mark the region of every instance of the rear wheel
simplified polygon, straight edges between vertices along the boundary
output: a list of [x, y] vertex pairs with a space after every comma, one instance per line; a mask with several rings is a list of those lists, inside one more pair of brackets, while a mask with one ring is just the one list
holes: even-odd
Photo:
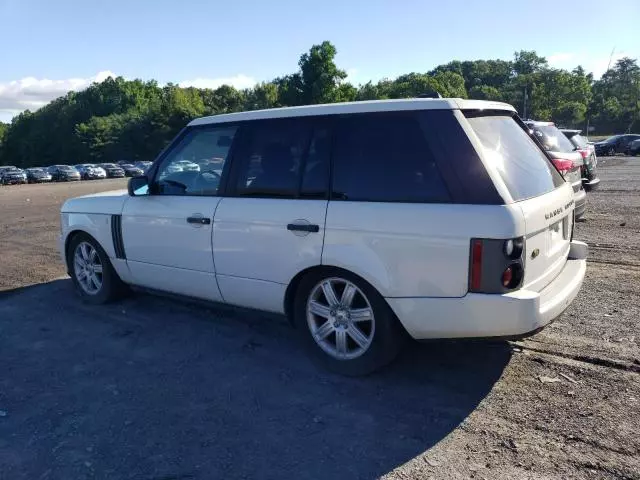
[[405, 335], [395, 316], [381, 295], [368, 283], [348, 271], [337, 270], [313, 272], [303, 278], [298, 288], [294, 306], [294, 319], [308, 349], [316, 360], [325, 367], [337, 373], [351, 376], [368, 374], [391, 362], [397, 355], [402, 345]]
[[73, 237], [69, 246], [68, 256], [69, 260], [69, 271], [78, 292], [85, 301], [96, 304], [106, 303], [119, 297], [125, 291], [125, 286], [113, 268], [107, 255], [97, 241], [87, 234], [79, 233]]

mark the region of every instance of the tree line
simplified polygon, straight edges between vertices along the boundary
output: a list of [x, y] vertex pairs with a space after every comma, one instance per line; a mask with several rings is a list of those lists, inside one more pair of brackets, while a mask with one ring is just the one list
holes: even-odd
[[190, 119], [202, 116], [248, 110], [322, 103], [414, 97], [423, 93], [437, 91], [443, 96], [504, 101], [515, 106], [521, 116], [543, 120], [552, 120], [567, 127], [585, 128], [588, 122], [599, 133], [622, 132], [637, 128], [640, 120], [640, 69], [636, 59], [626, 58], [619, 60], [597, 81], [580, 66], [570, 71], [550, 67], [546, 59], [533, 51], [518, 51], [512, 61], [498, 60], [452, 61], [425, 73], [412, 73], [355, 86], [346, 80], [347, 74], [335, 64], [336, 48], [326, 40], [300, 56], [297, 72], [241, 90], [225, 85], [215, 89], [182, 88], [174, 84], [160, 86], [156, 81], [126, 80], [121, 77], [107, 79], [78, 92], [70, 92], [33, 112], [27, 110], [12, 119], [10, 124], [0, 123], [0, 164], [12, 164], [25, 167], [60, 163], [103, 162], [121, 160], [151, 160]]

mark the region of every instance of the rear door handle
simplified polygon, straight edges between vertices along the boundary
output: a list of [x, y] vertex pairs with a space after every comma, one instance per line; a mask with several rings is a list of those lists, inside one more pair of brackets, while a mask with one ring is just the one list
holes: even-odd
[[287, 230], [292, 231], [306, 232], [313, 233], [318, 233], [319, 231], [319, 225], [315, 224], [305, 224], [291, 223], [287, 225]]
[[193, 216], [192, 216], [187, 218], [187, 222], [191, 224], [208, 225], [212, 222], [211, 221], [210, 218], [205, 217]]

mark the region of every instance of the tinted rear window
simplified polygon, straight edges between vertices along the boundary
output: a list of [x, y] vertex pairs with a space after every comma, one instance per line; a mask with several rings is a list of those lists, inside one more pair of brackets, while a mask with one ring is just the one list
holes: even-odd
[[[468, 113], [467, 118], [483, 147], [483, 157], [493, 165], [500, 174], [512, 197], [516, 201], [534, 197], [550, 192], [558, 186], [562, 185], [564, 181], [560, 175], [537, 145], [511, 116], [501, 115], [480, 116]], [[558, 131], [568, 143], [566, 137]]]

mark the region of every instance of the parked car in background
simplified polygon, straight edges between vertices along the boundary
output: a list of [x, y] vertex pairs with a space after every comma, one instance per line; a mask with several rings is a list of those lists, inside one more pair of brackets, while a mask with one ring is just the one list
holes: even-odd
[[27, 183], [27, 175], [23, 170], [18, 168], [14, 166], [2, 166], [0, 169], [0, 183], [4, 185], [15, 184], [22, 184]]
[[44, 168], [39, 167], [30, 168], [26, 169], [27, 181], [29, 183], [40, 183], [51, 182], [52, 178], [51, 174]]
[[118, 165], [125, 171], [125, 176], [129, 177], [133, 177], [143, 175], [144, 171], [140, 168], [132, 164], [120, 164], [122, 165]]
[[134, 165], [143, 170], [143, 171], [145, 174], [152, 165], [154, 163], [150, 161], [139, 161], [134, 164]]
[[529, 120], [524, 123], [532, 130], [534, 136], [542, 145], [552, 159], [553, 163], [563, 176], [567, 182], [571, 184], [574, 192], [575, 208], [575, 218], [578, 219], [584, 215], [586, 208], [586, 194], [582, 182], [582, 174], [581, 169], [584, 164], [583, 157], [575, 148], [568, 138], [557, 128], [553, 122], [537, 121]]
[[48, 172], [52, 175], [52, 180], [57, 182], [66, 181], [77, 181], [81, 180], [80, 174], [76, 169], [71, 166], [67, 165], [53, 165], [48, 168]]
[[92, 164], [80, 164], [75, 166], [75, 167], [79, 172], [83, 180], [102, 179], [108, 177], [104, 169], [96, 165]]
[[640, 139], [631, 142], [629, 146], [629, 154], [634, 156], [640, 154]]
[[621, 134], [619, 135], [615, 135], [599, 142], [594, 142], [595, 151], [597, 155], [603, 156], [607, 155], [611, 156], [620, 153], [629, 154], [630, 146], [631, 142], [640, 139], [640, 134]]
[[[309, 352], [329, 369], [348, 375], [366, 374], [390, 362], [401, 351], [406, 333], [417, 339], [520, 336], [535, 333], [561, 314], [577, 296], [586, 272], [587, 244], [573, 240], [574, 193], [510, 105], [496, 102], [439, 98], [342, 103], [216, 115], [192, 121], [157, 159], [148, 176], [130, 178], [127, 192], [108, 192], [67, 200], [61, 208], [60, 253], [80, 296], [88, 303], [99, 304], [115, 299], [125, 284], [288, 315]], [[184, 168], [184, 158], [207, 158], [219, 157], [221, 175]]]
[[115, 164], [111, 163], [102, 163], [97, 165], [105, 170], [108, 178], [121, 178], [125, 177], [125, 171], [119, 166]]
[[597, 158], [594, 145], [588, 143], [587, 139], [581, 135], [581, 130], [571, 129], [561, 129], [562, 133], [569, 139], [576, 149], [582, 156], [584, 162], [581, 168], [583, 186], [587, 192], [595, 189], [599, 186], [600, 180], [597, 175]]

